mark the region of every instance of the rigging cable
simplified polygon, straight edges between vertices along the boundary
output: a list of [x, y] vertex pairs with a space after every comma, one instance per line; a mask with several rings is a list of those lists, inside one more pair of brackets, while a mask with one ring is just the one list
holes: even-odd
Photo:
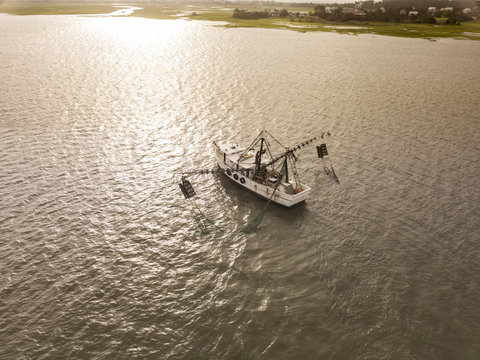
[[[239, 233], [250, 234], [256, 231], [256, 230], [262, 221], [274, 195], [275, 195], [279, 185], [286, 172], [287, 160], [285, 159], [277, 181], [277, 183], [272, 194], [262, 210], [261, 210], [259, 214], [240, 230]], [[218, 226], [206, 215], [200, 209], [196, 203], [192, 201], [196, 211], [211, 225], [214, 226], [217, 231], [223, 233], [227, 231]], [[209, 232], [207, 225], [201, 221], [198, 217], [194, 216], [196, 222], [203, 234], [208, 234]]]
[[252, 234], [250, 233], [256, 232], [255, 231], [262, 221], [266, 211], [271, 202], [272, 199], [275, 194], [282, 179], [286, 172], [287, 160], [284, 161], [284, 162], [278, 178], [277, 183], [272, 194], [261, 212], [248, 224], [243, 228], [240, 232], [247, 234]]

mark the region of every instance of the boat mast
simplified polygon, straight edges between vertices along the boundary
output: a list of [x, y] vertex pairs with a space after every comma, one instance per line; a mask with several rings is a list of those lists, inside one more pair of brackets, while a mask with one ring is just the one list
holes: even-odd
[[287, 184], [289, 181], [288, 163], [288, 156], [286, 156], [285, 159], [284, 163], [285, 167], [285, 180]]
[[261, 140], [260, 146], [260, 150], [259, 151], [256, 155], [256, 173], [259, 173], [260, 171], [261, 163], [261, 159], [263, 151], [263, 145], [265, 140], [263, 137], [259, 140]]

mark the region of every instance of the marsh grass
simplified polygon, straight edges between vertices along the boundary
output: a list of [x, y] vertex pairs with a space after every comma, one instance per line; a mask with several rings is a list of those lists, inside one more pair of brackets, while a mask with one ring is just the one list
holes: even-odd
[[51, 2], [20, 3], [0, 2], [0, 13], [5, 13], [13, 15], [74, 15], [107, 14], [116, 10], [111, 4], [93, 3], [49, 3]]

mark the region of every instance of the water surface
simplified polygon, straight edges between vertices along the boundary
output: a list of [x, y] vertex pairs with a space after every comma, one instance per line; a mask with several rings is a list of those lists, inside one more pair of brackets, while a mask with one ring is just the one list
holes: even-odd
[[[480, 281], [479, 220], [480, 208], [480, 120], [478, 98], [480, 44], [472, 41], [443, 40], [435, 42], [411, 39], [249, 29], [222, 29], [203, 22], [57, 16], [0, 17], [0, 23], [0, 173], [0, 358], [305, 359], [477, 359], [480, 355]], [[236, 233], [263, 208], [264, 201], [238, 188], [220, 175], [192, 177], [199, 208], [225, 231], [203, 235], [195, 222], [193, 203], [184, 200], [177, 185], [181, 170], [214, 166], [211, 141], [224, 138], [247, 145], [265, 127], [287, 146], [329, 129], [333, 135], [327, 145], [342, 185], [325, 176], [313, 147], [302, 152], [297, 166], [302, 180], [314, 187], [310, 201], [291, 210], [271, 205], [258, 231], [250, 236]]]

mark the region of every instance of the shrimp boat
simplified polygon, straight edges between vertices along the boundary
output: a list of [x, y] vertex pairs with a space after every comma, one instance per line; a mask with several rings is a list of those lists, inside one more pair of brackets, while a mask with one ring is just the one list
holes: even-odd
[[[285, 147], [281, 144], [266, 130], [262, 130], [247, 149], [231, 142], [214, 141], [215, 156], [221, 171], [234, 182], [262, 197], [286, 207], [291, 207], [306, 200], [310, 194], [312, 188], [300, 181], [296, 167], [297, 156], [295, 155], [296, 151], [317, 139], [315, 136], [291, 148]], [[320, 158], [328, 154], [326, 150], [326, 145], [322, 144], [317, 150]], [[275, 152], [275, 147], [282, 150]], [[322, 132], [321, 139], [326, 135]]]

